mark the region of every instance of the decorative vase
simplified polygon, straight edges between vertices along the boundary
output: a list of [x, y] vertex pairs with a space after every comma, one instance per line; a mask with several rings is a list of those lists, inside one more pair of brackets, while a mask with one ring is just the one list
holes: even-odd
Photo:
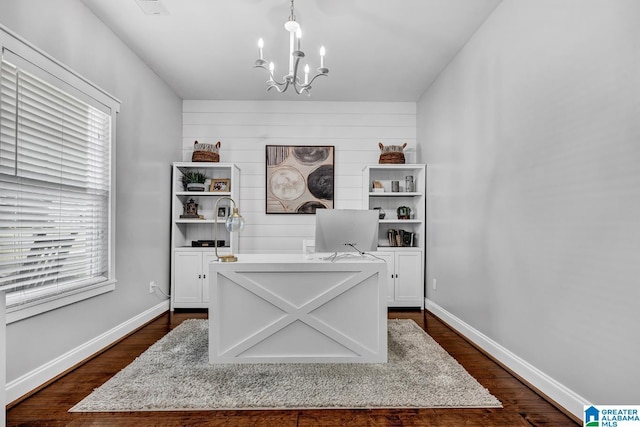
[[188, 183], [187, 186], [187, 191], [196, 192], [201, 192], [205, 191], [205, 184], [203, 183]]

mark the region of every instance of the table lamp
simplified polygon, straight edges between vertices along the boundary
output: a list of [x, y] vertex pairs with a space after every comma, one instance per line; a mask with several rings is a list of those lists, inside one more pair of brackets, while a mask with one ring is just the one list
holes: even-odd
[[[232, 213], [225, 219], [225, 228], [230, 232], [238, 232], [243, 230], [245, 223], [244, 218], [240, 215], [235, 202], [231, 197], [226, 196], [218, 198], [216, 202], [214, 212], [218, 212], [218, 203], [224, 199], [230, 200], [233, 205]], [[239, 259], [232, 253], [228, 255], [218, 255], [218, 225], [216, 222], [214, 242], [215, 248], [215, 254], [219, 262], [235, 262]]]

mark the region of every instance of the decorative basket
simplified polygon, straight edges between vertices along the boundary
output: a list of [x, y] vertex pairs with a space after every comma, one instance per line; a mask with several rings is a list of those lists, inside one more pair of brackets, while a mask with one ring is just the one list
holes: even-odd
[[403, 151], [403, 149], [407, 146], [407, 142], [402, 145], [390, 145], [384, 146], [381, 142], [378, 143], [381, 153], [379, 159], [380, 164], [405, 164], [405, 157]]
[[208, 144], [198, 143], [198, 141], [194, 141], [194, 150], [192, 156], [192, 162], [219, 162], [220, 160], [219, 153], [220, 141], [217, 142], [217, 144]]
[[386, 153], [381, 153], [379, 159], [379, 164], [405, 164], [405, 157], [403, 152], [388, 152]]

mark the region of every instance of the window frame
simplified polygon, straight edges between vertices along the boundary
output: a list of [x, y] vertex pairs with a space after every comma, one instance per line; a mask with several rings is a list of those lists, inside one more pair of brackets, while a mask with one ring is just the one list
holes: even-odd
[[[14, 322], [90, 298], [114, 290], [116, 282], [115, 253], [115, 199], [116, 183], [115, 179], [116, 127], [116, 121], [120, 108], [120, 101], [108, 93], [63, 64], [8, 30], [0, 24], [0, 61], [7, 55], [25, 62], [21, 65], [29, 72], [64, 91], [70, 86], [76, 92], [71, 95], [79, 93], [100, 105], [102, 110], [111, 116], [110, 167], [110, 184], [108, 202], [108, 255], [107, 280], [99, 283], [77, 288], [55, 295], [50, 295], [38, 300], [6, 308], [6, 324]], [[0, 289], [8, 295], [12, 288], [10, 284]], [[56, 81], [60, 81], [63, 85], [55, 85]]]

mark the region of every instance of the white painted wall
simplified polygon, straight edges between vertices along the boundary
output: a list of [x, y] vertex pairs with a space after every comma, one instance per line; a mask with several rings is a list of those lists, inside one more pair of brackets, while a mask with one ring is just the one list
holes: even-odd
[[221, 141], [221, 161], [236, 163], [240, 169], [240, 211], [246, 222], [246, 227], [240, 235], [240, 253], [257, 253], [272, 252], [281, 253], [302, 252], [302, 239], [313, 239], [315, 215], [265, 214], [265, 145], [335, 145], [335, 209], [362, 208], [361, 170], [368, 164], [377, 163], [379, 156], [378, 142], [385, 144], [400, 144], [407, 141], [406, 162], [418, 162], [419, 154], [416, 150], [416, 103], [389, 103], [257, 101], [208, 101], [186, 100], [183, 105], [183, 161], [190, 161], [194, 141], [210, 143]]
[[[437, 277], [437, 291], [429, 286], [427, 298], [593, 404], [638, 404], [640, 310], [640, 2], [633, 0], [505, 0], [417, 103], [417, 134], [430, 170], [428, 284]], [[568, 408], [579, 415], [583, 408]]]
[[[7, 330], [7, 381], [12, 381], [50, 362], [159, 304], [165, 298], [148, 294], [148, 283], [152, 279], [167, 292], [169, 284], [170, 163], [180, 157], [181, 119], [182, 102], [169, 87], [164, 83], [79, 1], [21, 0], [1, 0], [0, 5], [0, 23], [121, 100], [122, 104], [117, 123], [116, 174], [116, 276], [118, 280], [115, 291], [41, 315], [8, 325]], [[19, 396], [9, 395], [9, 400]]]

